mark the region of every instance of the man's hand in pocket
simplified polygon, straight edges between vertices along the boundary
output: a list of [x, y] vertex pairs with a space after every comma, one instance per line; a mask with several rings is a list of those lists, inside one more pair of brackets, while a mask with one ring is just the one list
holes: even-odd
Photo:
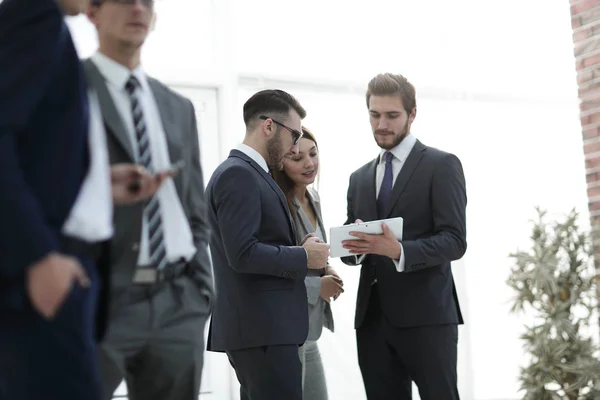
[[51, 253], [43, 259], [28, 268], [27, 275], [27, 292], [34, 309], [44, 317], [48, 319], [54, 318], [72, 288], [73, 284], [78, 284], [84, 287], [88, 287], [90, 283], [86, 273], [76, 258], [56, 253]]

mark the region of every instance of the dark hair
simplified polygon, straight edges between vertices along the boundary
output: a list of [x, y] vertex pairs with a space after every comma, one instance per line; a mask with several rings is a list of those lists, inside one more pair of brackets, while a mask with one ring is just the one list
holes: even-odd
[[[273, 178], [280, 188], [284, 194], [287, 200], [288, 206], [293, 217], [295, 220], [297, 216], [297, 212], [293, 202], [294, 196], [295, 182], [287, 175], [281, 170], [273, 170], [272, 172]], [[308, 128], [302, 127], [303, 136], [301, 137], [313, 141], [318, 149], [318, 144], [312, 132]]]
[[301, 119], [306, 118], [306, 111], [294, 97], [286, 92], [281, 90], [274, 90], [270, 89], [260, 91], [256, 93], [246, 101], [243, 107], [243, 115], [244, 121], [247, 127], [251, 120], [261, 115], [265, 115], [269, 117], [286, 117], [292, 109], [298, 113]]
[[401, 74], [384, 73], [376, 76], [369, 82], [366, 94], [366, 99], [367, 107], [369, 107], [369, 100], [372, 95], [379, 96], [383, 96], [398, 95], [401, 99], [405, 110], [409, 115], [415, 107], [416, 109], [416, 94], [414, 86]]

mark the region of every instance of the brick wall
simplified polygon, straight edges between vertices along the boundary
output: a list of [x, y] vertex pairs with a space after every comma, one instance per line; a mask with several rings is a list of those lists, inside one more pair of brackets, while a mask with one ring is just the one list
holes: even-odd
[[[570, 0], [570, 6], [573, 35], [575, 62], [577, 73], [578, 92], [580, 101], [580, 117], [584, 147], [588, 203], [592, 224], [597, 232], [600, 230], [600, 0]], [[596, 257], [596, 268], [600, 273], [600, 252]], [[600, 284], [597, 293], [600, 299]]]

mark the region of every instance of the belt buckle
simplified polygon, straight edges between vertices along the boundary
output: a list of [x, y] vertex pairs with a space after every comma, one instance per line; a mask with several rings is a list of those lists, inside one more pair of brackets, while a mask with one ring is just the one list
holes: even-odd
[[136, 270], [133, 279], [133, 283], [140, 284], [155, 284], [158, 279], [158, 271], [153, 268], [140, 268]]

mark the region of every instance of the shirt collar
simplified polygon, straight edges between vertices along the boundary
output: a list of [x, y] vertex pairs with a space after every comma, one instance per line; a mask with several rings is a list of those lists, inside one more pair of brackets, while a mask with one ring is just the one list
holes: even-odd
[[[410, 132], [400, 143], [389, 151], [396, 158], [403, 163], [405, 162], [407, 158], [415, 144], [417, 140], [415, 136]], [[389, 150], [382, 149], [379, 158], [379, 163], [385, 163], [384, 156], [385, 152]]]
[[265, 170], [265, 172], [269, 173], [269, 171], [267, 163], [263, 156], [257, 151], [251, 147], [245, 144], [242, 143], [237, 146], [237, 150], [241, 151], [249, 157]]
[[142, 90], [147, 90], [149, 87], [146, 76], [139, 64], [133, 71], [106, 56], [100, 52], [96, 52], [91, 58], [105, 79], [112, 84], [120, 89], [125, 90], [125, 85], [131, 75], [135, 76], [139, 81]]

